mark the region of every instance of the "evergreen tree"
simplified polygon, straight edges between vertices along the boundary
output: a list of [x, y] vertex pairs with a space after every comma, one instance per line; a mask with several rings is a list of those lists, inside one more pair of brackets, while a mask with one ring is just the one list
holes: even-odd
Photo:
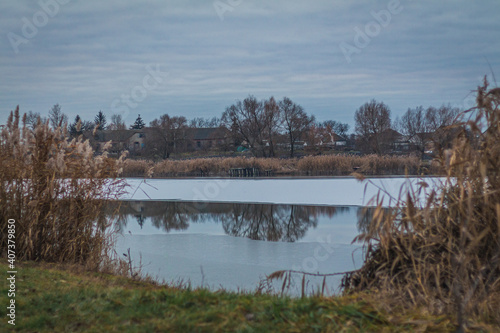
[[96, 116], [94, 120], [95, 124], [98, 125], [98, 129], [101, 130], [105, 130], [107, 127], [107, 122], [106, 117], [102, 111], [100, 110]]
[[[71, 136], [76, 136], [82, 134], [81, 122], [82, 122], [80, 117], [78, 114], [75, 118], [75, 121], [71, 124], [69, 126], [69, 132]], [[78, 124], [80, 121], [80, 129], [78, 129]]]
[[140, 115], [141, 114], [139, 114], [135, 122], [131, 125], [130, 129], [135, 129], [133, 130], [141, 129], [145, 127], [145, 124]]

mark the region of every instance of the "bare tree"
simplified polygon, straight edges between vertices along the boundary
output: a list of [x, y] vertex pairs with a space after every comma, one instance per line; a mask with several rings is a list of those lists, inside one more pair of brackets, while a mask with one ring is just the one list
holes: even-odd
[[452, 142], [458, 131], [456, 128], [452, 128], [452, 125], [456, 124], [460, 121], [459, 117], [461, 113], [461, 109], [452, 107], [449, 105], [443, 105], [439, 108], [429, 107], [426, 111], [425, 118], [429, 127], [429, 131], [432, 132], [432, 140], [434, 144], [434, 149], [439, 151], [451, 146]]
[[198, 117], [197, 117], [192, 119], [189, 123], [189, 127], [192, 128], [213, 128], [220, 127], [221, 123], [221, 119], [217, 117], [208, 118]]
[[323, 130], [320, 125], [316, 122], [312, 122], [314, 123], [311, 123], [308, 129], [304, 134], [304, 140], [308, 145], [312, 147], [316, 147], [322, 145], [325, 139], [324, 140], [324, 135]]
[[282, 118], [282, 125], [288, 138], [288, 141], [290, 145], [290, 157], [294, 157], [294, 147], [297, 141], [301, 139], [304, 134], [309, 130], [310, 126], [314, 121], [314, 116], [309, 117], [301, 106], [292, 102], [292, 100], [284, 96], [284, 99], [279, 102], [280, 113]]
[[315, 124], [315, 131], [314, 135], [316, 144], [320, 144], [321, 145], [326, 144], [332, 146], [337, 147], [337, 141], [339, 140], [339, 136], [346, 140], [347, 143], [348, 135], [349, 125], [345, 123], [338, 122], [333, 120], [328, 120], [321, 123]]
[[274, 155], [273, 144], [273, 140], [277, 132], [279, 123], [279, 118], [277, 113], [279, 109], [273, 98], [268, 101], [258, 101], [255, 97], [250, 95], [242, 101], [238, 101], [226, 109], [222, 116], [222, 123], [231, 131], [235, 143], [247, 146], [256, 154], [266, 157]]
[[177, 116], [171, 117], [167, 114], [161, 115], [161, 117], [150, 122], [150, 127], [147, 131], [146, 136], [146, 152], [152, 156], [156, 156], [164, 159], [169, 158], [171, 153], [182, 151], [184, 147], [186, 139], [187, 119], [182, 116]]
[[39, 122], [41, 123], [45, 123], [46, 121], [46, 119], [41, 117], [40, 113], [31, 111], [29, 111], [26, 115], [25, 122], [26, 126], [31, 129], [34, 130]]
[[268, 156], [275, 156], [274, 144], [275, 144], [281, 124], [280, 110], [279, 106], [273, 96], [268, 100], [264, 101], [264, 112], [265, 118], [264, 123], [266, 142], [266, 147], [268, 147]]
[[125, 130], [126, 128], [126, 126], [120, 114], [113, 114], [111, 117], [111, 123], [108, 127], [109, 130]]
[[395, 126], [401, 133], [407, 137], [411, 145], [410, 149], [411, 148], [417, 151], [422, 158], [424, 155], [427, 141], [430, 136], [429, 132], [430, 128], [423, 106], [419, 106], [413, 109], [409, 108], [402, 117], [397, 119], [395, 122]]
[[414, 109], [408, 109], [406, 113], [399, 119], [395, 120], [395, 125], [400, 132], [408, 137], [412, 147], [423, 157], [428, 143], [432, 142], [436, 150], [448, 147], [456, 134], [457, 130], [449, 127], [458, 122], [458, 117], [461, 111], [457, 108], [444, 105], [438, 108], [428, 107], [425, 111], [422, 105]]
[[443, 105], [439, 108], [429, 107], [426, 111], [426, 116], [425, 114], [426, 119], [430, 126], [431, 130], [436, 130], [439, 128], [443, 128], [455, 124], [458, 120], [461, 110], [458, 108], [451, 107], [451, 105]]
[[53, 129], [60, 127], [65, 123], [67, 123], [68, 119], [68, 117], [61, 111], [61, 107], [59, 104], [55, 104], [49, 112], [49, 120], [51, 125]]
[[385, 151], [386, 141], [385, 134], [391, 129], [390, 108], [382, 102], [378, 102], [374, 99], [366, 103], [357, 110], [355, 114], [355, 131], [358, 137], [360, 148], [365, 151], [380, 154]]
[[346, 138], [347, 135], [349, 130], [349, 125], [346, 123], [344, 123], [332, 120], [327, 120], [320, 124], [323, 128], [327, 129], [330, 133], [334, 133], [345, 138]]

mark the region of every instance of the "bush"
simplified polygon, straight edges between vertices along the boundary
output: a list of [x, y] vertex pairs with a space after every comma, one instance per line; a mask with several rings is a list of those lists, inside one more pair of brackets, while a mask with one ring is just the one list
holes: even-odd
[[47, 123], [38, 123], [35, 129], [31, 130], [25, 126], [25, 117], [20, 128], [19, 107], [10, 116], [7, 124], [1, 131], [0, 146], [0, 242], [3, 256], [8, 248], [8, 219], [16, 220], [15, 246], [16, 258], [20, 260], [29, 260], [81, 264], [93, 268], [98, 268], [111, 246], [110, 223], [105, 217], [101, 208], [105, 200], [116, 198], [123, 188], [123, 182], [116, 178], [120, 172], [123, 156], [119, 160], [108, 158], [106, 152], [100, 156], [95, 157], [88, 141], [84, 141], [80, 138], [69, 140], [66, 131], [59, 128], [52, 130]]

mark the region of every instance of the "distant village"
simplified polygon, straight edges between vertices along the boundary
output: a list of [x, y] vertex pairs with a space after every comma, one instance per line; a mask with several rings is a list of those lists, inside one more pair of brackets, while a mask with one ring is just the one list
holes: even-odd
[[303, 108], [285, 97], [282, 101], [275, 101], [272, 97], [268, 100], [258, 101], [253, 95], [228, 107], [221, 117], [187, 119], [182, 116], [171, 116], [165, 114], [151, 121], [148, 127], [139, 113], [133, 124], [126, 126], [121, 116], [116, 114], [112, 115], [110, 122], [102, 111], [98, 112], [93, 120], [84, 120], [77, 115], [73, 122], [69, 122], [60, 105], [56, 104], [49, 112], [48, 119], [37, 113], [29, 112], [25, 120], [27, 125], [34, 128], [38, 121], [47, 121], [54, 127], [68, 125], [68, 137], [82, 136], [89, 141], [97, 155], [102, 153], [104, 146], [108, 144], [108, 153], [112, 156], [117, 156], [126, 151], [130, 158], [158, 160], [173, 158], [232, 156], [236, 155], [266, 157], [297, 157], [309, 155], [344, 153], [360, 155], [364, 154], [415, 155], [423, 159], [430, 159], [437, 150], [448, 148], [457, 132], [452, 125], [456, 123], [461, 110], [448, 106], [408, 109], [406, 113], [392, 121], [389, 108], [385, 104], [373, 100], [361, 106], [354, 114], [355, 122], [354, 133], [350, 133], [348, 124], [331, 120], [318, 122], [313, 115], [307, 115]]

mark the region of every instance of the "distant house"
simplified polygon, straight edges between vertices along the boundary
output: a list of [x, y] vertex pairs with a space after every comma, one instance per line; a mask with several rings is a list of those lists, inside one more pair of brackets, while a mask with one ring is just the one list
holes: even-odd
[[145, 135], [143, 130], [97, 130], [94, 135], [92, 131], [87, 131], [82, 134], [90, 143], [96, 152], [102, 152], [103, 147], [107, 142], [111, 142], [111, 147], [108, 153], [118, 155], [123, 151], [138, 152], [144, 148], [144, 141]]
[[[129, 151], [131, 154], [138, 155], [150, 153], [146, 149], [146, 145], [151, 144], [146, 141], [147, 136], [150, 140], [154, 140], [154, 136], [151, 128], [146, 127], [139, 130], [108, 130], [96, 131], [95, 136], [92, 131], [87, 131], [83, 133], [84, 137], [88, 139], [94, 150], [98, 153], [102, 152], [103, 147], [109, 142], [111, 142], [111, 148], [107, 151], [111, 154], [117, 156], [124, 151]], [[229, 144], [229, 131], [224, 128], [189, 128], [181, 130], [178, 142], [178, 151], [210, 149]]]
[[409, 137], [403, 135], [397, 131], [393, 129], [389, 128], [380, 133], [379, 141], [382, 147], [384, 152], [407, 152], [410, 147]]
[[337, 134], [338, 133], [332, 133], [331, 135], [330, 133], [331, 139], [330, 143], [332, 143], [336, 146], [338, 147], [341, 146], [346, 146], [347, 142], [347, 140], [346, 138], [342, 136]]
[[218, 127], [216, 128], [190, 128], [186, 130], [186, 138], [188, 141], [188, 146], [191, 148], [196, 150], [201, 149], [214, 148], [223, 145], [227, 144], [229, 139], [229, 132], [226, 128]]
[[462, 131], [463, 129], [460, 127], [445, 127], [443, 126], [434, 131], [431, 135], [429, 139], [426, 144], [426, 150], [428, 150], [436, 152], [442, 149], [448, 149], [452, 147], [453, 142]]
[[427, 153], [431, 154], [442, 149], [446, 149], [451, 147], [453, 141], [457, 136], [460, 132], [460, 128], [442, 127], [444, 128], [439, 128], [435, 131], [431, 132], [418, 133], [411, 137], [407, 137], [408, 150], [413, 151], [418, 151], [423, 154], [423, 153]]
[[347, 145], [347, 139], [344, 137], [334, 132], [324, 131], [323, 131], [319, 133], [318, 138], [313, 142], [317, 145], [324, 147], [334, 148], [338, 148], [343, 147]]

